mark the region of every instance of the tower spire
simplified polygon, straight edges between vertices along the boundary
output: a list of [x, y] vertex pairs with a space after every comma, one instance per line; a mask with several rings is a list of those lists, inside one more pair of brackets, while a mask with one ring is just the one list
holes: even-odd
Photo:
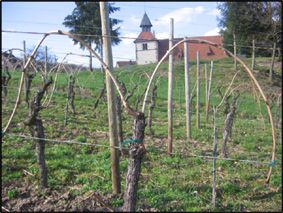
[[147, 12], [145, 12], [141, 22], [140, 27], [142, 28], [142, 32], [151, 32], [151, 29], [152, 25], [149, 18], [146, 13]]

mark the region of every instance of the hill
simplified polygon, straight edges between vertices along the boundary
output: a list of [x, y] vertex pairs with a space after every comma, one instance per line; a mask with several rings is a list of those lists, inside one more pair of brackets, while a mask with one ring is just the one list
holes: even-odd
[[[48, 172], [49, 190], [39, 190], [39, 172], [34, 153], [34, 141], [20, 136], [30, 136], [29, 129], [22, 124], [28, 114], [26, 104], [22, 101], [8, 133], [3, 137], [2, 150], [2, 205], [11, 210], [18, 211], [56, 210], [71, 211], [93, 211], [100, 206], [94, 193], [98, 193], [112, 206], [121, 206], [123, 194], [113, 197], [111, 185], [111, 169], [108, 132], [108, 124], [106, 98], [102, 98], [94, 111], [94, 105], [103, 87], [104, 74], [99, 72], [81, 72], [76, 74], [75, 102], [76, 114], [68, 113], [67, 125], [64, 126], [64, 111], [66, 104], [66, 91], [68, 75], [59, 72], [54, 93], [49, 106], [40, 112], [45, 130], [45, 137], [52, 140], [46, 143], [45, 149]], [[147, 152], [143, 161], [138, 193], [138, 211], [212, 211], [211, 201], [212, 183], [212, 161], [206, 156], [212, 156], [213, 141], [212, 108], [220, 103], [221, 97], [218, 91], [225, 92], [236, 73], [231, 58], [215, 61], [211, 93], [211, 104], [208, 125], [205, 124], [205, 95], [204, 64], [209, 62], [201, 61], [200, 119], [201, 123], [200, 129], [196, 129], [196, 97], [192, 97], [192, 140], [187, 142], [186, 134], [183, 61], [176, 62], [174, 69], [174, 89], [173, 156], [167, 155], [167, 64], [162, 65], [156, 77], [157, 93], [152, 122], [153, 135], [146, 126], [146, 140]], [[218, 130], [218, 158], [216, 162], [216, 178], [217, 199], [216, 211], [282, 211], [282, 162], [278, 160], [274, 166], [269, 186], [264, 183], [270, 164], [272, 145], [270, 125], [265, 106], [245, 72], [238, 66], [239, 71], [231, 88], [240, 94], [238, 101], [231, 139], [228, 142], [228, 155], [231, 160], [223, 159], [220, 154], [223, 141], [224, 122], [226, 117], [224, 104], [218, 112], [216, 123]], [[281, 96], [282, 82], [282, 67], [276, 67], [276, 75], [272, 85], [268, 80], [268, 66], [259, 62], [254, 73], [270, 100], [277, 129], [277, 138], [276, 159], [282, 158], [281, 133], [281, 102], [277, 103]], [[155, 64], [140, 66], [134, 65], [123, 68], [115, 69], [114, 74], [131, 92], [137, 86], [129, 100], [130, 106], [141, 106], [138, 101], [155, 66]], [[6, 100], [2, 99], [2, 121], [5, 125], [13, 107], [20, 76], [18, 72], [12, 72], [12, 79], [8, 87], [8, 95]], [[132, 118], [124, 113], [122, 118], [124, 139], [132, 138]], [[123, 192], [127, 167], [127, 153], [122, 151], [120, 166]], [[196, 78], [196, 65], [193, 60], [190, 64], [191, 79], [190, 87], [193, 92]], [[39, 75], [33, 79], [32, 90], [32, 98], [42, 82]], [[82, 144], [63, 144], [64, 141], [76, 141]], [[257, 61], [268, 61], [268, 58], [262, 58]], [[246, 63], [250, 64], [249, 59], [245, 59]]]

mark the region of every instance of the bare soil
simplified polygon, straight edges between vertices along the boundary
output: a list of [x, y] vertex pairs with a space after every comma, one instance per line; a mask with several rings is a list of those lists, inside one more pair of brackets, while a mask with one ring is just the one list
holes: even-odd
[[[56, 190], [46, 189], [41, 189], [34, 184], [26, 182], [13, 182], [7, 183], [3, 186], [2, 184], [2, 207], [10, 211], [38, 212], [39, 211], [49, 212], [54, 211], [74, 211], [78, 212], [85, 211], [102, 211], [106, 212], [111, 210], [105, 208], [97, 201], [97, 197], [107, 204], [111, 200], [100, 195], [95, 192], [88, 192], [85, 194], [78, 195], [74, 195], [71, 190], [67, 190], [64, 192], [60, 192]], [[13, 189], [17, 189], [17, 193], [16, 197], [11, 199], [7, 196], [8, 192]]]

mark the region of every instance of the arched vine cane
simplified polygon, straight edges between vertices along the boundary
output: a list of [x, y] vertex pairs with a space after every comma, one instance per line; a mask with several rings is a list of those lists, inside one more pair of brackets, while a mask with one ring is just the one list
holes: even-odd
[[[145, 113], [145, 111], [146, 103], [149, 91], [154, 77], [157, 71], [161, 64], [170, 53], [180, 44], [185, 43], [183, 42], [194, 43], [201, 43], [210, 45], [222, 50], [223, 50], [238, 61], [244, 68], [248, 75], [255, 84], [261, 95], [266, 105], [267, 111], [268, 111], [269, 119], [271, 124], [272, 136], [273, 145], [272, 146], [272, 153], [271, 162], [275, 162], [275, 149], [276, 147], [275, 132], [272, 114], [270, 108], [268, 101], [263, 91], [258, 82], [246, 64], [239, 58], [226, 49], [221, 45], [208, 41], [199, 39], [191, 39], [185, 38], [177, 43], [171, 48], [170, 48], [158, 63], [155, 68], [151, 76], [146, 90], [142, 108], [142, 112]], [[271, 165], [266, 179], [266, 183], [269, 183], [272, 171], [272, 167]]]
[[[9, 49], [3, 52], [3, 53], [16, 50], [23, 52], [26, 57], [27, 55], [24, 51], [23, 49], [17, 48], [12, 48], [10, 49]], [[31, 66], [34, 68], [35, 72], [39, 73], [39, 72], [33, 63], [31, 61]]]
[[[31, 55], [25, 65], [22, 72], [18, 93], [17, 99], [11, 115], [3, 132], [1, 136], [2, 138], [10, 125], [13, 118], [16, 110], [19, 104], [20, 97], [23, 84], [23, 80], [25, 72], [27, 67], [31, 62], [32, 59], [40, 46], [47, 36], [52, 35], [66, 35], [78, 41], [90, 51], [93, 53], [96, 58], [97, 58], [104, 68], [106, 72], [111, 78], [114, 83], [121, 98], [122, 103], [126, 112], [130, 115], [134, 116], [138, 116], [139, 112], [135, 111], [129, 106], [124, 97], [120, 85], [109, 69], [107, 65], [89, 45], [85, 43], [82, 39], [77, 36], [70, 33], [59, 30], [45, 33], [43, 37], [33, 51]], [[239, 62], [240, 62], [249, 76], [255, 84], [264, 100], [268, 112], [272, 130], [272, 137], [273, 141], [272, 152], [272, 163], [275, 159], [275, 149], [276, 145], [275, 138], [275, 131], [273, 121], [273, 119], [268, 101], [261, 88], [259, 84], [249, 68], [247, 66], [242, 60], [220, 45], [205, 40], [195, 39], [184, 39], [177, 43], [171, 48], [167, 52], [158, 63], [151, 76], [146, 90], [142, 108], [142, 113], [146, 112], [145, 111], [145, 106], [149, 90], [152, 83], [154, 77], [158, 69], [161, 64], [170, 53], [180, 44], [185, 42], [194, 43], [201, 43], [208, 44], [217, 48], [225, 51]], [[272, 171], [272, 167], [270, 167], [267, 177], [266, 182], [268, 183], [270, 179]]]
[[7, 124], [2, 132], [2, 136], [4, 135], [9, 127], [14, 116], [16, 110], [19, 104], [20, 97], [22, 89], [24, 75], [28, 66], [36, 53], [38, 49], [47, 36], [52, 35], [66, 35], [78, 41], [90, 51], [92, 52], [102, 65], [113, 81], [116, 87], [121, 98], [123, 104], [127, 113], [134, 116], [139, 114], [131, 108], [130, 107], [125, 100], [125, 99], [122, 93], [121, 87], [113, 75], [110, 71], [108, 66], [106, 64], [97, 54], [93, 49], [80, 38], [77, 36], [67, 32], [64, 32], [60, 30], [56, 31], [53, 31], [45, 33], [43, 37], [34, 49], [31, 55], [28, 59], [23, 69], [20, 81], [17, 98], [16, 97], [16, 102], [10, 117], [7, 123]]

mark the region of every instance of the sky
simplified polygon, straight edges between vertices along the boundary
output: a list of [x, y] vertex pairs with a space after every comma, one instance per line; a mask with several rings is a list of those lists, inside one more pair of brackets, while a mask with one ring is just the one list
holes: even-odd
[[[140, 24], [145, 11], [153, 25], [151, 30], [154, 31], [157, 38], [162, 39], [169, 37], [170, 18], [174, 18], [174, 37], [179, 38], [195, 36], [213, 35], [217, 35], [219, 31], [217, 17], [220, 16], [216, 2], [183, 2], [115, 2], [114, 6], [119, 7], [121, 10], [111, 14], [110, 18], [117, 18], [121, 20], [120, 27], [120, 36], [128, 38], [122, 40], [118, 45], [112, 46], [113, 64], [115, 66], [117, 61], [127, 61], [131, 60], [135, 61], [135, 46], [133, 42], [141, 31]], [[47, 32], [57, 30], [70, 31], [62, 24], [66, 16], [71, 14], [75, 6], [75, 2], [1, 2], [2, 6], [2, 52], [12, 48], [18, 48], [23, 49], [23, 40], [25, 40], [27, 48], [31, 48], [37, 44], [43, 35], [21, 34], [3, 32], [5, 30], [36, 32]], [[42, 45], [47, 46], [51, 53], [56, 55], [59, 63], [68, 52], [80, 54], [88, 54], [90, 52], [81, 50], [78, 45], [74, 45], [72, 40], [66, 36], [51, 35], [46, 38]], [[66, 59], [67, 62], [81, 65], [88, 66], [89, 62], [89, 58], [70, 55]], [[93, 61], [93, 67], [100, 67], [99, 63], [95, 58]], [[13, 54], [20, 57], [22, 52], [13, 50]]]

